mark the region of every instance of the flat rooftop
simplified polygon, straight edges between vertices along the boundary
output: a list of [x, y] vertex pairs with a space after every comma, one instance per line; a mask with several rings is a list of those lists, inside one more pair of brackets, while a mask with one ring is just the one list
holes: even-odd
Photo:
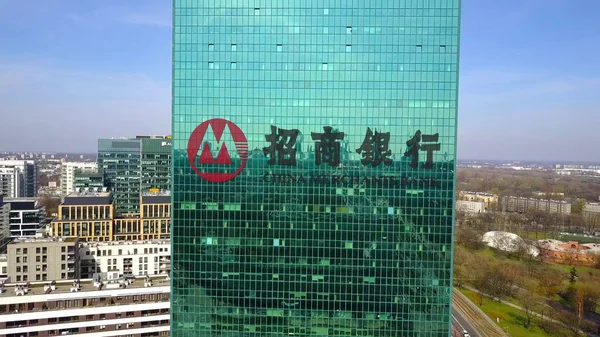
[[15, 238], [11, 243], [15, 244], [16, 243], [40, 243], [57, 242], [61, 242], [74, 243], [79, 239], [75, 236], [68, 236], [66, 237], [34, 237], [28, 238], [30, 237]]
[[62, 204], [63, 206], [88, 205], [110, 205], [112, 202], [112, 196], [110, 192], [75, 192], [66, 196]]
[[170, 203], [171, 199], [170, 194], [166, 194], [164, 195], [142, 195], [142, 200], [140, 201], [144, 204], [159, 204]]
[[[25, 298], [34, 295], [45, 295], [44, 285], [49, 284], [51, 281], [44, 281], [42, 282], [30, 282], [30, 291], [24, 296], [19, 296]], [[70, 293], [73, 280], [62, 280], [60, 281], [56, 281], [56, 289], [50, 292], [49, 294], [53, 294]], [[152, 281], [152, 287], [165, 286], [170, 286], [170, 280], [166, 274], [161, 275], [149, 275]], [[16, 283], [9, 283], [5, 284], [5, 291], [0, 295], [0, 299], [5, 298], [16, 297], [14, 289], [15, 285], [25, 285], [24, 281]], [[80, 288], [79, 292], [93, 292], [98, 290], [94, 285], [93, 279], [80, 279]], [[128, 285], [126, 289], [144, 288], [145, 276], [136, 276], [134, 282]], [[101, 290], [111, 289], [104, 285]], [[111, 290], [119, 290], [124, 288], [119, 288]]]
[[91, 241], [81, 242], [81, 247], [110, 247], [112, 246], [117, 247], [131, 245], [153, 244], [155, 245], [170, 244], [170, 239], [155, 239], [153, 240], [141, 240], [107, 241]]
[[11, 211], [17, 211], [34, 210], [38, 209], [41, 207], [36, 207], [37, 198], [4, 198], [4, 203], [6, 203], [10, 204]]

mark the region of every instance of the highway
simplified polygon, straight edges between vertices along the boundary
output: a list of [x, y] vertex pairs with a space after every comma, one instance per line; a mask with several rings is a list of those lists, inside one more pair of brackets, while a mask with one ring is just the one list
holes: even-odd
[[460, 336], [462, 337], [462, 333], [463, 329], [468, 331], [470, 336], [473, 337], [486, 337], [476, 333], [475, 329], [472, 327], [468, 320], [464, 318], [464, 317], [457, 309], [453, 307], [452, 310], [452, 325], [460, 332]]

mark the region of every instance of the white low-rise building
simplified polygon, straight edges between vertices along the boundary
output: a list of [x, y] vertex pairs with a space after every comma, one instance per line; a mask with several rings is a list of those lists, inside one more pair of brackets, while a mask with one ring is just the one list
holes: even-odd
[[84, 242], [80, 244], [79, 252], [82, 278], [87, 278], [92, 277], [94, 273], [107, 272], [118, 272], [124, 275], [134, 275], [136, 276], [169, 274], [171, 266], [170, 252], [170, 240], [149, 240], [147, 241], [119, 241], [97, 242]]
[[467, 213], [481, 213], [485, 212], [486, 206], [485, 202], [481, 201], [475, 201], [457, 200], [456, 203], [456, 209], [457, 211], [461, 211]]
[[109, 277], [94, 280], [88, 279], [26, 284], [0, 284], [0, 329], [2, 336], [36, 336], [40, 337], [70, 335], [97, 336], [108, 337], [115, 336], [168, 336], [170, 327], [170, 289], [168, 276], [128, 278], [111, 278], [111, 275], [104, 275]]

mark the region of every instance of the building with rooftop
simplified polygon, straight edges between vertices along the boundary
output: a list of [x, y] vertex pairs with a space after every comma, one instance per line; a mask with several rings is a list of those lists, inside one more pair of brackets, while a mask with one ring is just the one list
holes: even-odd
[[[76, 191], [75, 182], [75, 174], [78, 170], [81, 174], [92, 173], [97, 173], [98, 168], [97, 163], [93, 162], [69, 162], [63, 161], [61, 165], [60, 188], [63, 195], [68, 195], [68, 194]], [[101, 189], [104, 186], [100, 186]]]
[[539, 240], [538, 245], [540, 248], [543, 255], [543, 259], [548, 262], [571, 265], [575, 265], [589, 267], [596, 267], [600, 261], [600, 244], [592, 243], [581, 244], [576, 241], [563, 242], [558, 240], [550, 239], [546, 239], [544, 240]]
[[10, 229], [10, 203], [4, 201], [4, 197], [0, 194], [0, 252], [4, 252], [6, 244], [10, 241], [11, 236]]
[[584, 213], [589, 215], [596, 214], [600, 214], [600, 203], [587, 203], [584, 205], [583, 212]]
[[139, 214], [140, 201], [139, 197], [141, 193], [157, 190], [162, 191], [168, 191], [170, 187], [171, 145], [170, 136], [138, 136], [134, 139], [99, 139], [98, 144], [98, 169], [104, 174], [105, 184], [113, 193], [116, 203], [116, 215], [128, 215]]
[[479, 202], [485, 202], [486, 208], [490, 209], [495, 207], [498, 203], [498, 195], [487, 193], [482, 192], [462, 191], [458, 191], [458, 198], [459, 200]]
[[169, 191], [171, 187], [171, 179], [170, 175], [171, 169], [171, 151], [172, 149], [170, 136], [137, 136], [141, 143], [141, 161], [140, 165], [141, 185], [141, 192], [160, 191]]
[[73, 186], [74, 190], [78, 192], [89, 191], [101, 191], [106, 192], [107, 188], [105, 186], [103, 173], [95, 171], [75, 170], [74, 175], [73, 182]]
[[141, 276], [148, 275], [168, 275], [171, 269], [170, 260], [170, 240], [148, 240], [144, 241], [122, 241], [100, 242], [81, 242], [79, 249], [79, 254], [81, 262], [81, 278], [92, 278], [94, 274], [105, 272], [116, 272], [120, 274], [127, 275]]
[[41, 230], [43, 231], [48, 221], [47, 213], [45, 207], [40, 205], [37, 198], [33, 197], [34, 198], [5, 198], [4, 202], [10, 204], [9, 217], [9, 223], [10, 237], [12, 238], [35, 237]]
[[454, 210], [460, 1], [346, 1], [266, 0], [258, 2], [174, 1], [173, 67], [173, 230], [172, 336], [410, 336], [449, 337], [451, 324], [452, 256]]
[[39, 238], [26, 238], [16, 239], [8, 245], [7, 249], [8, 265], [8, 275], [11, 282], [50, 281], [79, 278], [79, 266], [78, 249], [79, 241], [77, 237], [45, 238], [41, 237]]
[[10, 198], [33, 197], [37, 197], [38, 185], [38, 163], [32, 160], [6, 160], [0, 159], [0, 193]]
[[140, 155], [141, 145], [138, 140], [122, 139], [100, 139], [98, 142], [98, 168], [104, 174], [105, 180], [105, 184], [112, 193], [116, 202], [116, 214], [139, 213], [140, 179]]
[[456, 203], [456, 210], [470, 214], [475, 214], [484, 213], [486, 210], [486, 203], [482, 201], [475, 201], [457, 200]]
[[529, 198], [513, 196], [504, 196], [502, 199], [502, 210], [506, 212], [517, 212], [522, 213], [535, 211], [539, 211], [553, 214], [566, 215], [571, 214], [571, 203], [559, 200], [550, 200]]
[[92, 279], [73, 280], [50, 282], [8, 283], [0, 285], [0, 330], [3, 336], [12, 337], [33, 336], [40, 337], [74, 335], [80, 336], [127, 337], [169, 336], [170, 306], [170, 291], [168, 276], [132, 277], [121, 277], [112, 273], [103, 273]]
[[120, 241], [166, 239], [170, 239], [171, 204], [170, 194], [167, 190], [166, 192], [146, 192], [138, 196], [141, 207], [139, 213], [119, 216], [114, 215], [117, 206], [111, 192], [75, 192], [64, 198], [58, 210], [58, 216], [52, 223], [52, 233], [56, 236], [63, 236], [76, 235], [84, 241]]
[[140, 211], [139, 215], [119, 217], [114, 219], [114, 236], [113, 240], [137, 240], [170, 239], [171, 208], [170, 193], [167, 191], [163, 192], [145, 192], [140, 195]]
[[52, 232], [54, 236], [76, 236], [85, 241], [109, 241], [113, 239], [113, 222], [115, 210], [114, 201], [111, 192], [75, 192], [66, 196], [58, 208], [58, 216], [52, 223]]
[[7, 254], [0, 254], [0, 282], [3, 282], [7, 280], [8, 276], [8, 258]]
[[17, 197], [21, 195], [20, 188], [22, 183], [20, 179], [21, 175], [18, 169], [13, 167], [0, 167], [0, 195], [8, 197]]

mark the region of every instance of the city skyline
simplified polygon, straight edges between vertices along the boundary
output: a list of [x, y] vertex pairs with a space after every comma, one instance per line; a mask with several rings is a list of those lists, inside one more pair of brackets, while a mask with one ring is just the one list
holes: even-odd
[[[0, 110], [9, 113], [15, 126], [0, 134], [0, 151], [46, 151], [94, 153], [97, 139], [142, 134], [166, 134], [171, 128], [170, 114], [171, 72], [171, 10], [169, 2], [149, 1], [140, 6], [139, 2], [125, 1], [113, 6], [65, 1], [44, 4], [4, 2], [0, 2], [0, 41], [5, 47], [0, 53]], [[600, 88], [600, 72], [594, 61], [599, 38], [594, 33], [599, 25], [589, 13], [600, 13], [600, 2], [583, 0], [576, 7], [563, 0], [541, 1], [532, 0], [497, 3], [493, 1], [463, 1], [458, 137], [458, 158], [480, 159], [590, 161], [600, 154], [594, 145], [593, 126], [600, 123], [600, 115], [592, 113], [599, 100], [594, 94]], [[570, 138], [578, 138], [578, 151], [573, 151]]]

